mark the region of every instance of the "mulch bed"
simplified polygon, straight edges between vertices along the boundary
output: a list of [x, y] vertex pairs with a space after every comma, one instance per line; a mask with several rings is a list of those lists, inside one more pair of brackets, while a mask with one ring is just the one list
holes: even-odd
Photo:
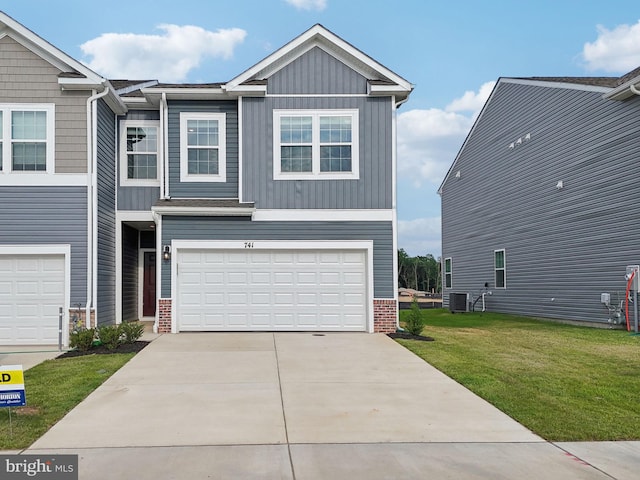
[[391, 338], [396, 339], [402, 339], [422, 341], [434, 341], [434, 338], [426, 336], [416, 335], [411, 334], [407, 332], [397, 332], [393, 333], [386, 334]]
[[100, 354], [127, 353], [138, 353], [147, 346], [150, 342], [146, 341], [137, 341], [133, 343], [119, 345], [115, 350], [109, 350], [102, 345], [93, 347], [87, 351], [71, 350], [64, 353], [56, 357], [57, 359], [75, 357], [87, 355]]

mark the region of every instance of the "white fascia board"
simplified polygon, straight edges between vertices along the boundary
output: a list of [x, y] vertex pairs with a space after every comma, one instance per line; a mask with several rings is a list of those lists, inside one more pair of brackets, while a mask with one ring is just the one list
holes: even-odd
[[215, 207], [181, 207], [159, 206], [155, 206], [150, 210], [155, 214], [171, 216], [251, 216], [255, 212], [255, 208], [251, 208]]
[[603, 97], [606, 99], [615, 100], [624, 100], [631, 97], [635, 95], [631, 90], [631, 85], [635, 86], [640, 83], [640, 75], [623, 84], [605, 93]]
[[612, 88], [602, 86], [588, 85], [577, 83], [564, 82], [528, 79], [508, 78], [501, 78], [502, 83], [508, 83], [543, 87], [552, 88], [565, 89], [597, 92], [602, 93], [609, 92]]
[[[45, 59], [59, 68], [65, 66], [78, 72], [86, 76], [88, 81], [94, 84], [101, 84], [107, 79], [105, 79], [82, 64], [57, 48], [0, 10], [0, 22], [16, 33], [29, 43], [37, 48], [39, 54]], [[13, 36], [12, 38], [24, 45], [24, 43]]]
[[459, 158], [467, 143], [469, 139], [473, 134], [477, 126], [481, 120], [487, 107], [496, 93], [498, 88], [500, 84], [504, 82], [509, 83], [503, 78], [499, 78], [494, 87], [488, 98], [471, 128], [457, 154], [452, 164], [446, 174], [437, 191], [438, 195], [442, 195], [442, 190], [449, 177], [454, 170]]
[[152, 87], [150, 88], [143, 88], [141, 91], [147, 101], [155, 105], [159, 104], [162, 93], [165, 93], [168, 100], [211, 100], [228, 98], [228, 94], [222, 87], [216, 88], [168, 88]]
[[225, 89], [230, 95], [239, 96], [249, 96], [253, 97], [260, 96], [266, 96], [267, 92], [267, 85], [240, 85], [236, 87], [229, 87], [225, 85]]
[[[357, 65], [359, 63], [374, 71], [405, 89], [408, 93], [412, 90], [412, 86], [409, 82], [377, 62], [370, 57], [348, 43], [319, 24], [318, 23], [270, 55], [227, 83], [227, 90], [231, 91], [246, 81], [252, 78], [259, 73], [264, 71], [268, 74], [278, 70], [315, 46], [323, 48], [330, 53], [339, 55], [339, 59], [357, 71], [363, 71]], [[327, 43], [334, 48], [328, 49], [322, 43]]]
[[252, 220], [257, 221], [293, 221], [297, 222], [310, 221], [323, 221], [327, 222], [334, 221], [366, 221], [370, 222], [377, 221], [393, 221], [393, 209], [351, 209], [347, 210], [329, 209], [259, 209], [254, 212]]

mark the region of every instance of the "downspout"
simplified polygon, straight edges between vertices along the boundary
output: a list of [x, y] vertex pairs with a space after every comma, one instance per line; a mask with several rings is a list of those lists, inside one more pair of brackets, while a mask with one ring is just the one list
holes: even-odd
[[391, 128], [392, 142], [392, 232], [393, 236], [392, 240], [393, 248], [392, 256], [393, 280], [393, 297], [396, 303], [396, 330], [400, 328], [399, 317], [398, 290], [398, 272], [399, 268], [398, 263], [398, 232], [397, 209], [397, 119], [397, 108], [399, 104], [396, 100], [395, 96], [391, 97], [392, 115], [392, 124]]
[[97, 135], [97, 109], [92, 108], [97, 100], [105, 96], [109, 93], [109, 89], [106, 85], [104, 89], [101, 93], [95, 93], [86, 100], [87, 142], [87, 236], [87, 299], [85, 309], [85, 327], [91, 328], [91, 308], [93, 304], [94, 296], [94, 291], [97, 291], [97, 256], [94, 252], [97, 244], [97, 177], [96, 173], [97, 165], [97, 143], [95, 140], [94, 129]]
[[161, 181], [160, 186], [160, 198], [165, 199], [170, 198], [169, 191], [169, 173], [168, 150], [168, 108], [166, 96], [166, 92], [162, 92], [160, 106], [161, 125], [162, 133], [162, 155], [160, 173], [160, 177]]

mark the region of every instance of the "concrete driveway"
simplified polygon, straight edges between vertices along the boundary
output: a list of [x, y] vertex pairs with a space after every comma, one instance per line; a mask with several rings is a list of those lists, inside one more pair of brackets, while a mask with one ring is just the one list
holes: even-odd
[[25, 453], [79, 453], [81, 478], [104, 479], [121, 478], [160, 479], [207, 478], [228, 479], [365, 479], [481, 478], [502, 479], [611, 479], [608, 475], [543, 440], [382, 334], [234, 333], [161, 335], [28, 449]]

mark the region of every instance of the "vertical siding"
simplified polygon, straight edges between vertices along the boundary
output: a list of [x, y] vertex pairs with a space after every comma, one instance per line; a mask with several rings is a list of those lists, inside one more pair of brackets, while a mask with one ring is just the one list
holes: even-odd
[[138, 319], [138, 283], [139, 279], [138, 268], [138, 231], [130, 226], [122, 224], [122, 231], [122, 321], [134, 321]]
[[[608, 311], [600, 302], [600, 292], [612, 293], [612, 302], [624, 298], [626, 264], [640, 264], [640, 249], [635, 238], [640, 231], [640, 211], [637, 207], [640, 145], [640, 97], [618, 102], [603, 99], [601, 92], [502, 83], [495, 92], [454, 167], [461, 174], [459, 180], [451, 176], [443, 186], [442, 202], [443, 234], [443, 257], [453, 258], [453, 288], [448, 291], [478, 293], [484, 282], [489, 282], [493, 292], [487, 303], [489, 310], [544, 317], [606, 323]], [[495, 289], [493, 274], [493, 250], [506, 248], [507, 289]], [[531, 133], [531, 140], [510, 150], [507, 145]], [[564, 189], [555, 188], [560, 179]]]
[[[141, 211], [149, 211], [159, 198], [160, 194], [160, 188], [156, 187], [120, 186], [120, 167], [121, 163], [120, 152], [120, 145], [118, 144], [117, 157], [118, 173], [117, 171], [118, 197], [118, 210]], [[118, 117], [116, 126], [118, 134], [118, 142], [120, 141], [120, 120], [159, 120], [159, 111], [155, 110], [131, 110], [124, 116]]]
[[367, 79], [344, 64], [319, 47], [314, 47], [310, 51], [299, 57], [288, 65], [271, 76], [268, 80], [267, 89], [269, 94], [367, 94]]
[[[243, 98], [243, 200], [256, 203], [257, 208], [273, 209], [277, 208], [298, 209], [388, 209], [392, 207], [392, 107], [390, 98], [340, 97], [291, 97]], [[353, 109], [359, 109], [359, 168], [360, 178], [355, 180], [273, 180], [273, 109]]]
[[0, 244], [26, 245], [49, 244], [71, 244], [71, 291], [70, 301], [72, 308], [79, 304], [84, 307], [86, 303], [87, 271], [87, 187], [16, 187], [0, 186]]
[[55, 103], [55, 173], [85, 173], [87, 169], [86, 126], [86, 101], [90, 92], [62, 91], [58, 83], [59, 70], [8, 36], [0, 38], [0, 103]]
[[98, 118], [97, 149], [98, 153], [97, 170], [98, 204], [97, 208], [98, 222], [98, 243], [97, 247], [98, 263], [98, 287], [96, 304], [97, 308], [97, 324], [115, 323], [115, 287], [116, 277], [115, 252], [116, 248], [115, 241], [115, 157], [115, 116], [101, 99], [98, 103]]
[[[168, 128], [169, 133], [168, 140], [170, 194], [172, 198], [238, 198], [238, 110], [236, 101], [204, 101], [196, 102], [186, 101], [169, 103]], [[180, 112], [200, 112], [225, 113], [226, 119], [226, 182], [180, 182]]]
[[[393, 239], [391, 222], [252, 222], [248, 218], [234, 217], [230, 218], [192, 217], [163, 217], [162, 244], [170, 244], [173, 239], [186, 240], [316, 240], [373, 240], [374, 244], [373, 254], [374, 294], [376, 298], [394, 298], [393, 285]], [[171, 296], [171, 263], [162, 260], [162, 296], [166, 298]]]

